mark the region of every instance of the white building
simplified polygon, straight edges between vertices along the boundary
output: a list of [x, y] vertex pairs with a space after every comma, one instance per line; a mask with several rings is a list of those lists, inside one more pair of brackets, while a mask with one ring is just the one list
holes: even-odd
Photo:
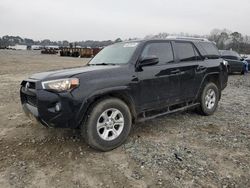
[[14, 49], [19, 50], [26, 50], [27, 48], [27, 46], [25, 45], [16, 45], [14, 46], [10, 46], [8, 47]]

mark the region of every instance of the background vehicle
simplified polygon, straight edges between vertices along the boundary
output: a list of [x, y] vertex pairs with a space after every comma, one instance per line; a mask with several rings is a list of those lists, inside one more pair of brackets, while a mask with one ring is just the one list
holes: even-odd
[[42, 124], [49, 127], [59, 127], [76, 128], [80, 127], [83, 135], [89, 145], [99, 150], [106, 151], [113, 149], [121, 145], [126, 139], [130, 131], [132, 123], [150, 119], [190, 108], [198, 108], [200, 113], [206, 115], [212, 115], [216, 110], [221, 96], [221, 92], [227, 85], [228, 74], [227, 73], [227, 63], [221, 58], [218, 50], [213, 43], [207, 41], [193, 40], [172, 40], [147, 40], [118, 43], [105, 48], [93, 58], [89, 64], [85, 67], [61, 70], [35, 74], [21, 83], [21, 99], [24, 110], [27, 114], [34, 116]]
[[250, 70], [250, 59], [248, 57], [246, 60], [248, 63], [248, 70]]
[[221, 53], [221, 57], [227, 61], [229, 65], [228, 68], [229, 73], [240, 72], [242, 74], [244, 74], [244, 63], [241, 61], [243, 60], [240, 55], [236, 52], [231, 50], [221, 50], [220, 53]]

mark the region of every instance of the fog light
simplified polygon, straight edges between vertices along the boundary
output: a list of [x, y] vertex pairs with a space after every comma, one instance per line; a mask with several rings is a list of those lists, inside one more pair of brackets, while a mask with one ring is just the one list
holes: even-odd
[[61, 104], [59, 103], [58, 102], [55, 106], [55, 108], [56, 112], [62, 111], [61, 110]]

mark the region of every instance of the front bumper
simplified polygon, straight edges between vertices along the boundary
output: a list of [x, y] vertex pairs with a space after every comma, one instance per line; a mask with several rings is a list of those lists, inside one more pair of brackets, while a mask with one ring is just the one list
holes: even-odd
[[23, 103], [22, 106], [24, 111], [27, 116], [30, 116], [31, 115], [35, 117], [36, 118], [40, 117], [38, 115], [38, 109], [35, 107], [27, 103]]
[[[23, 109], [26, 115], [32, 119], [34, 119], [43, 125], [47, 127], [60, 128], [75, 128], [79, 126], [79, 122], [76, 121], [77, 113], [81, 105], [81, 103], [76, 100], [74, 96], [70, 93], [55, 93], [40, 89], [36, 89], [35, 85], [39, 83], [29, 84], [34, 87], [32, 88], [27, 87], [27, 82], [34, 83], [30, 81], [24, 81], [21, 86], [20, 93], [21, 101]], [[60, 110], [56, 109], [56, 105], [60, 105]]]
[[38, 114], [38, 109], [35, 107], [27, 103], [23, 103], [22, 105], [24, 113], [25, 113], [27, 117], [28, 117], [32, 120], [36, 121], [38, 123], [44, 125], [42, 126], [50, 127], [49, 124], [48, 124], [44, 121], [41, 119], [40, 118]]

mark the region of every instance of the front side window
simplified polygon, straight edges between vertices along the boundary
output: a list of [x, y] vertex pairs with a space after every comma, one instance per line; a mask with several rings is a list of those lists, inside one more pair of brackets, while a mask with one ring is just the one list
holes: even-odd
[[173, 62], [174, 60], [172, 47], [170, 42], [166, 42], [164, 43], [151, 43], [147, 45], [146, 46], [143, 51], [142, 54], [142, 58], [145, 57], [155, 57], [159, 58], [159, 63], [157, 64], [164, 64]]
[[175, 44], [177, 52], [180, 62], [195, 61], [200, 60], [200, 55], [199, 57], [198, 53], [191, 43], [177, 42]]
[[126, 43], [120, 43], [109, 46], [105, 48], [101, 51], [90, 61], [89, 65], [103, 65], [116, 64], [114, 65], [124, 64], [128, 63], [135, 51], [139, 43], [135, 42], [128, 42]]

